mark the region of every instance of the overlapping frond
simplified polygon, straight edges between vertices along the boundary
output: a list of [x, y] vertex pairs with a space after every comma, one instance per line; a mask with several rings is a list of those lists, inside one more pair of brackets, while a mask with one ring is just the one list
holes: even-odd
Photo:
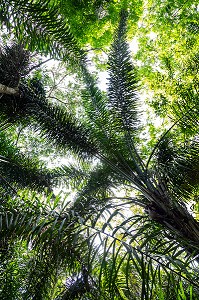
[[199, 183], [199, 170], [198, 161], [199, 157], [198, 154], [199, 146], [197, 138], [194, 140], [190, 140], [186, 142], [183, 146], [179, 147], [173, 145], [171, 138], [167, 137], [160, 144], [157, 152], [158, 170], [163, 178], [167, 181], [169, 186], [173, 193], [184, 198], [184, 201], [188, 201], [188, 199], [192, 198], [194, 194], [197, 194]]
[[53, 5], [51, 1], [28, 1], [20, 0], [14, 1], [2, 1], [1, 6], [1, 16], [0, 20], [7, 28], [10, 32], [15, 34], [16, 38], [32, 50], [42, 51], [42, 53], [49, 54], [55, 58], [73, 61], [76, 61], [81, 57], [83, 53], [78, 46], [77, 42], [71, 33], [68, 25], [60, 13], [59, 8], [56, 4]]
[[45, 188], [50, 188], [52, 181], [51, 182], [52, 175], [51, 177], [51, 172], [46, 169], [44, 165], [42, 165], [38, 160], [27, 157], [16, 147], [13, 144], [5, 135], [5, 133], [1, 132], [0, 137], [0, 156], [1, 154], [0, 162], [0, 178], [1, 186], [8, 190], [16, 193], [17, 188], [24, 188], [28, 187], [34, 189], [41, 190]]
[[[24, 193], [23, 200], [19, 198], [8, 202], [6, 209], [1, 211], [0, 220], [1, 237], [6, 241], [1, 247], [2, 253], [6, 248], [6, 253], [13, 252], [10, 248], [14, 240], [16, 250], [24, 255], [23, 266], [19, 266], [19, 272], [16, 276], [14, 281], [16, 292], [19, 287], [16, 282], [24, 278], [20, 285], [23, 289], [23, 295], [27, 298], [33, 296], [37, 299], [83, 299], [87, 297], [91, 299], [107, 299], [113, 298], [118, 299], [149, 299], [158, 295], [163, 295], [164, 299], [170, 299], [171, 295], [178, 295], [179, 290], [184, 291], [185, 287], [189, 287], [188, 295], [198, 284], [192, 280], [192, 256], [186, 257], [186, 252], [174, 241], [159, 239], [161, 234], [160, 227], [154, 224], [156, 228], [152, 228], [145, 217], [141, 215], [126, 216], [127, 207], [123, 209], [123, 205], [117, 207], [105, 206], [99, 211], [93, 211], [93, 219], [87, 219], [82, 216], [82, 207], [74, 212], [68, 205], [61, 207], [59, 201], [54, 208], [50, 208], [51, 202], [50, 198], [45, 202], [38, 199], [29, 199]], [[6, 256], [7, 272], [12, 275], [12, 271], [8, 269], [11, 262], [19, 263], [16, 256], [10, 257]], [[0, 273], [3, 282], [7, 273]], [[171, 282], [177, 289], [168, 288]], [[143, 231], [140, 230], [140, 223], [143, 223]], [[22, 241], [17, 245], [16, 240]], [[198, 295], [196, 290], [193, 295]], [[25, 272], [26, 278], [22, 277]], [[163, 231], [161, 235], [165, 238]]]
[[[91, 251], [89, 260], [92, 262], [98, 257], [101, 261], [101, 268], [99, 272], [99, 283], [102, 292], [104, 289], [109, 297], [115, 296], [118, 299], [151, 299], [156, 296], [161, 296], [165, 299], [170, 299], [171, 295], [177, 295], [182, 286], [182, 290], [187, 285], [192, 289], [197, 287], [192, 279], [192, 257], [185, 258], [186, 252], [174, 241], [165, 240], [165, 233], [161, 232], [159, 227], [155, 229], [151, 227], [143, 216], [135, 216], [127, 218], [121, 214], [121, 209], [116, 213], [116, 209], [109, 217], [107, 222], [97, 229], [100, 224], [93, 223], [93, 229], [90, 229], [90, 238], [93, 244], [96, 237], [100, 242], [96, 248]], [[140, 222], [143, 222], [143, 231], [139, 233]], [[170, 287], [171, 282], [175, 282], [176, 290]], [[139, 280], [142, 280], [142, 286], [139, 285]], [[164, 239], [159, 238], [163, 234]], [[140, 241], [143, 242], [140, 248]], [[168, 287], [165, 290], [163, 285]], [[114, 228], [110, 225], [114, 223]], [[91, 234], [94, 230], [95, 234]]]
[[[23, 198], [17, 197], [13, 200], [8, 201], [6, 207], [1, 211], [0, 218], [0, 229], [2, 240], [6, 241], [0, 245], [1, 265], [3, 260], [2, 254], [7, 253], [5, 259], [8, 266], [15, 260], [17, 264], [17, 258], [13, 253], [14, 247], [17, 253], [21, 252], [24, 256], [23, 267], [26, 271], [26, 279], [21, 282], [21, 287], [23, 287], [23, 294], [26, 299], [34, 295], [35, 299], [52, 299], [53, 289], [56, 287], [58, 278], [62, 279], [67, 276], [67, 266], [71, 271], [79, 264], [81, 270], [80, 252], [78, 246], [83, 250], [85, 244], [83, 236], [81, 237], [81, 228], [74, 226], [73, 218], [72, 214], [63, 213], [61, 206], [54, 207], [54, 210], [50, 209], [50, 202], [46, 203], [43, 199], [33, 198], [28, 201], [29, 195], [23, 193]], [[4, 288], [9, 281], [4, 277], [6, 274], [0, 274], [1, 279], [5, 282], [0, 292], [3, 298], [5, 292]], [[15, 279], [11, 285], [16, 284], [19, 278], [17, 274]], [[80, 237], [78, 240], [75, 239], [76, 235]], [[9, 258], [9, 253], [13, 254]]]
[[90, 139], [89, 130], [84, 126], [80, 123], [65, 110], [58, 107], [54, 107], [50, 105], [43, 107], [41, 105], [37, 105], [34, 109], [34, 116], [36, 121], [39, 125], [39, 130], [40, 128], [42, 134], [46, 136], [49, 140], [53, 142], [59, 147], [66, 147], [72, 150], [80, 155], [89, 155], [91, 156], [97, 152], [97, 148], [93, 141]]

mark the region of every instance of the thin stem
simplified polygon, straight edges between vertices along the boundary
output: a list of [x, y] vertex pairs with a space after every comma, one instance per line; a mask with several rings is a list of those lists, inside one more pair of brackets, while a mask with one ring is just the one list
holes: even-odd
[[61, 100], [56, 97], [52, 96], [48, 96], [49, 99], [54, 99], [59, 102], [65, 105], [66, 105], [66, 102], [65, 102]]
[[1, 178], [4, 182], [4, 184], [5, 182], [7, 186], [8, 185], [15, 194], [17, 194], [17, 190], [16, 190], [11, 186], [9, 182], [7, 182], [7, 181], [0, 173], [0, 180]]
[[165, 137], [172, 129], [184, 116], [182, 117], [175, 122], [161, 137], [159, 141], [157, 142], [152, 151], [147, 162], [146, 167], [146, 172], [148, 171], [148, 167], [153, 155], [154, 155], [155, 152], [158, 147]]
[[21, 127], [19, 130], [19, 132], [18, 132], [16, 141], [15, 146], [17, 146], [19, 139], [21, 133], [24, 128], [25, 127]]
[[32, 71], [37, 68], [38, 68], [42, 65], [53, 59], [54, 58], [50, 58], [46, 60], [39, 63], [40, 64], [35, 65], [28, 70], [24, 75], [26, 76], [27, 75]]

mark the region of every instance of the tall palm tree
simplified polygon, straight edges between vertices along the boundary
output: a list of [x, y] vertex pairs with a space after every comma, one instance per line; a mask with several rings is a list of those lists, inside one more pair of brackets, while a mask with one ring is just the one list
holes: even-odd
[[[127, 44], [125, 40], [126, 18], [124, 12], [109, 56], [109, 85], [107, 95], [103, 95], [98, 89], [94, 79], [87, 70], [85, 58], [81, 60], [81, 68], [86, 86], [86, 92], [83, 99], [86, 116], [84, 125], [79, 122], [66, 111], [58, 107], [50, 105], [45, 98], [45, 92], [34, 78], [31, 82], [32, 86], [23, 83], [18, 86], [19, 90], [15, 104], [15, 111], [8, 100], [12, 101], [13, 95], [4, 94], [2, 98], [2, 110], [9, 120], [13, 114], [13, 122], [25, 118], [33, 118], [39, 125], [43, 133], [60, 147], [67, 147], [81, 156], [97, 157], [100, 161], [98, 169], [111, 181], [123, 184], [131, 185], [142, 194], [142, 199], [136, 199], [136, 203], [145, 208], [151, 218], [175, 234], [176, 238], [187, 240], [189, 250], [193, 252], [198, 249], [198, 223], [189, 212], [183, 201], [183, 197], [186, 197], [191, 188], [197, 185], [197, 176], [198, 172], [196, 163], [197, 157], [197, 141], [192, 142], [184, 149], [173, 149], [164, 137], [158, 144], [147, 162], [142, 159], [138, 146], [141, 141], [139, 137], [140, 130], [139, 125], [137, 80], [134, 68], [131, 63]], [[196, 180], [191, 182], [191, 177], [194, 173]], [[153, 157], [155, 163], [151, 163]]]
[[[68, 148], [87, 163], [81, 168], [65, 167], [54, 172], [59, 176], [65, 176], [79, 189], [74, 201], [70, 206], [54, 209], [42, 205], [42, 209], [33, 213], [25, 203], [27, 213], [22, 218], [20, 210], [3, 214], [5, 221], [2, 226], [2, 232], [9, 228], [9, 233], [5, 235], [7, 244], [15, 238], [28, 240], [31, 250], [27, 265], [32, 267], [29, 272], [29, 277], [24, 279], [25, 285], [23, 292], [27, 299], [50, 299], [54, 297], [61, 299], [80, 297], [87, 294], [94, 298], [97, 294], [100, 299], [126, 299], [130, 298], [135, 277], [139, 275], [143, 281], [143, 288], [138, 288], [137, 297], [144, 299], [153, 299], [154, 295], [152, 291], [155, 285], [156, 295], [160, 289], [163, 294], [164, 289], [161, 285], [161, 274], [160, 265], [167, 270], [172, 260], [171, 274], [168, 278], [175, 284], [174, 271], [180, 277], [183, 273], [188, 282], [195, 285], [189, 271], [192, 257], [197, 259], [199, 244], [199, 224], [186, 207], [185, 202], [188, 198], [192, 200], [196, 192], [198, 184], [198, 150], [197, 140], [190, 142], [183, 148], [172, 144], [169, 133], [163, 135], [147, 161], [142, 158], [140, 133], [138, 87], [135, 70], [132, 64], [126, 40], [126, 13], [122, 11], [120, 22], [109, 57], [109, 87], [106, 95], [100, 92], [94, 79], [87, 69], [87, 63], [84, 53], [78, 56], [79, 65], [85, 84], [85, 91], [82, 102], [86, 114], [82, 123], [67, 111], [48, 103], [41, 83], [34, 78], [28, 81], [24, 79], [14, 83], [2, 82], [7, 93], [2, 93], [1, 104], [4, 122], [11, 123], [23, 122], [27, 123], [36, 122], [44, 135], [59, 148]], [[114, 200], [118, 200], [112, 190], [117, 187], [136, 192], [134, 196], [123, 197], [123, 203], [127, 200], [130, 206], [138, 205], [146, 210], [147, 216], [126, 217], [118, 210]], [[78, 270], [72, 279], [70, 272], [65, 290], [57, 297], [60, 281], [67, 277], [66, 266], [71, 270]], [[121, 224], [110, 225], [117, 214]], [[89, 160], [96, 158], [98, 163], [88, 167]], [[101, 263], [101, 267], [91, 269], [96, 261]], [[149, 263], [155, 260], [158, 265], [154, 267]], [[100, 238], [101, 244], [96, 245], [96, 237]], [[101, 225], [103, 214], [106, 220], [105, 224]], [[188, 254], [187, 262], [184, 253], [184, 248]], [[16, 90], [9, 93], [10, 87]], [[68, 41], [70, 45], [73, 49], [72, 41]], [[14, 231], [15, 223], [19, 225]], [[99, 286], [104, 287], [100, 292]], [[34, 279], [31, 285], [30, 278]], [[50, 20], [46, 26], [50, 26]], [[182, 260], [184, 267], [182, 271]], [[80, 249], [85, 249], [85, 253]]]

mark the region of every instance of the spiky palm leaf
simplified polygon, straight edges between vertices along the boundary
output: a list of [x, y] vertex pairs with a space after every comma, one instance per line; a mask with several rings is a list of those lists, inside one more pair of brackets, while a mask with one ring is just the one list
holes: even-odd
[[[189, 271], [190, 260], [183, 259], [184, 252], [175, 242], [168, 244], [168, 242], [153, 245], [159, 253], [154, 255], [154, 250], [148, 248], [146, 243], [140, 248], [136, 246], [138, 235], [135, 230], [135, 216], [128, 219], [122, 214], [121, 207], [113, 212], [105, 206], [94, 222], [82, 218], [80, 223], [77, 218], [81, 211], [76, 211], [76, 217], [69, 206], [60, 207], [60, 203], [50, 210], [50, 202], [33, 198], [29, 200], [29, 195], [23, 194], [23, 201], [21, 197], [10, 200], [0, 216], [0, 225], [1, 235], [5, 242], [1, 247], [1, 265], [5, 272], [0, 274], [3, 284], [1, 292], [3, 298], [5, 294], [10, 300], [7, 288], [9, 282], [11, 287], [18, 295], [23, 287], [23, 298], [33, 297], [38, 299], [84, 299], [84, 295], [90, 299], [128, 299], [151, 299], [155, 295], [163, 294], [165, 299], [169, 299], [170, 294], [176, 295], [187, 284], [197, 288], [197, 283], [192, 282], [192, 276], [193, 268]], [[18, 265], [19, 272], [11, 282], [8, 277], [13, 273], [10, 268], [13, 261]], [[24, 257], [22, 265], [17, 259], [17, 255], [21, 252]], [[168, 289], [169, 284], [176, 284], [176, 289]], [[103, 215], [107, 223], [100, 222]], [[107, 221], [107, 211], [109, 211], [109, 217]], [[21, 286], [17, 282], [22, 279]], [[142, 278], [142, 286], [138, 283]], [[143, 232], [140, 237], [144, 236], [146, 232]], [[12, 254], [15, 248], [16, 255]], [[7, 284], [5, 280], [8, 273]], [[4, 259], [5, 247], [7, 247]]]
[[138, 86], [138, 82], [135, 69], [131, 61], [130, 51], [126, 42], [126, 21], [127, 15], [125, 11], [122, 11], [121, 18], [114, 41], [112, 45], [111, 51], [109, 55], [108, 66], [109, 64], [109, 74], [108, 97], [108, 108], [112, 117], [111, 120], [113, 122], [113, 126], [112, 130], [123, 131], [131, 135], [137, 136], [137, 131], [139, 122], [138, 109], [138, 94], [137, 90]]
[[[67, 111], [48, 103], [46, 98], [45, 91], [41, 82], [36, 77], [23, 79], [23, 71], [27, 76], [27, 70], [31, 65], [29, 53], [20, 46], [14, 44], [9, 47], [4, 47], [4, 51], [0, 55], [0, 69], [2, 69], [2, 73], [0, 77], [0, 82], [6, 86], [17, 87], [16, 95], [2, 94], [0, 103], [1, 111], [1, 118], [6, 124], [19, 122], [26, 125], [35, 119], [37, 123], [39, 123], [43, 135], [47, 135], [50, 140], [53, 140], [56, 145], [72, 148], [77, 153], [84, 152], [89, 155], [96, 153], [96, 146], [89, 138], [89, 131], [76, 121]], [[13, 71], [13, 68], [18, 69], [19, 74]], [[12, 79], [12, 76], [16, 76], [17, 77]], [[85, 152], [83, 149], [85, 146]], [[5, 72], [5, 77], [3, 76]]]
[[82, 57], [83, 53], [78, 46], [78, 44], [71, 33], [68, 25], [60, 13], [58, 5], [50, 3], [50, 1], [30, 1], [20, 0], [14, 1], [2, 1], [1, 6], [1, 14], [0, 21], [6, 26], [10, 33], [14, 33], [17, 39], [27, 46], [32, 50], [42, 51], [42, 53], [50, 54], [55, 58], [60, 58], [66, 60], [70, 59], [77, 62], [80, 57]]
[[8, 193], [14, 192], [15, 195], [18, 189], [23, 188], [27, 188], [27, 187], [41, 191], [43, 191], [46, 187], [49, 192], [52, 188], [51, 185], [53, 180], [53, 176], [49, 170], [37, 160], [26, 156], [20, 150], [20, 149], [13, 145], [13, 142], [9, 139], [7, 137], [5, 133], [1, 131], [0, 138], [0, 177], [1, 187], [10, 192]]

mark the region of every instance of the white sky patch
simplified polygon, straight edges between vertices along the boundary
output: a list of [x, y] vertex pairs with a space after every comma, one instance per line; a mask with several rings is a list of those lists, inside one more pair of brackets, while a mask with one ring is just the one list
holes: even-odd
[[155, 40], [157, 38], [157, 34], [153, 32], [151, 32], [147, 35], [150, 39], [151, 40]]
[[106, 91], [107, 90], [108, 78], [108, 72], [106, 71], [102, 71], [104, 72], [100, 72], [98, 75], [98, 80], [99, 78], [98, 83], [99, 88], [103, 91]]
[[47, 165], [47, 167], [51, 169], [57, 167], [61, 167], [59, 166], [73, 164], [75, 163], [75, 160], [72, 155], [67, 155], [67, 157], [65, 157], [67, 158], [59, 157], [55, 160], [53, 160], [53, 161], [48, 158], [50, 157], [45, 157], [43, 156], [41, 157], [42, 161], [45, 161]]
[[[54, 59], [50, 59], [52, 60], [49, 60], [47, 64], [49, 70], [50, 69], [57, 68], [58, 67], [60, 62]], [[48, 57], [47, 55], [47, 59], [51, 57], [49, 55]], [[43, 59], [45, 62], [46, 58]]]
[[134, 54], [136, 54], [139, 48], [138, 40], [139, 39], [135, 36], [129, 44], [130, 51]]

